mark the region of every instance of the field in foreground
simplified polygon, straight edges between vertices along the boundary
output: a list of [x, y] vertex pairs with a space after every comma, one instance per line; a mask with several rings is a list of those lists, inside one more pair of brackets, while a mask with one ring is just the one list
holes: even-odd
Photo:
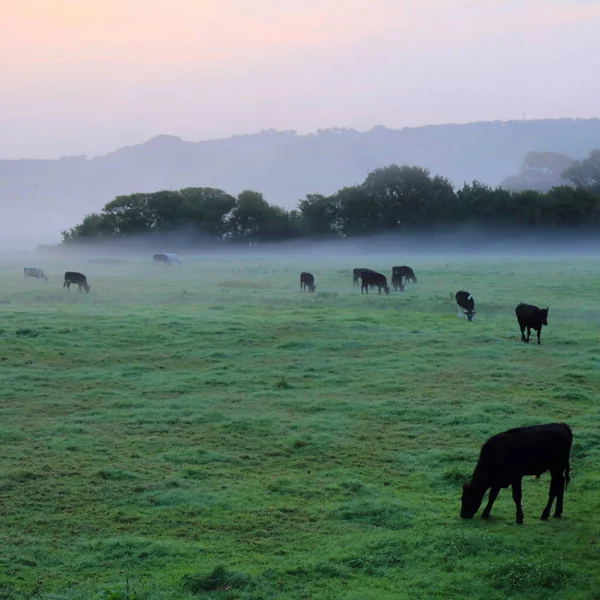
[[[420, 281], [399, 294], [362, 296], [350, 282], [353, 265], [390, 271], [394, 257], [364, 257], [350, 261], [248, 260], [186, 259], [182, 268], [153, 268], [148, 262], [40, 264], [50, 274], [48, 284], [22, 280], [22, 263], [3, 262], [0, 268], [0, 599], [34, 592], [71, 599], [102, 598], [106, 589], [124, 589], [126, 577], [141, 599], [235, 598], [246, 599], [551, 598], [590, 599], [599, 598], [600, 410], [599, 280], [596, 260], [411, 259]], [[547, 497], [549, 476], [524, 481], [525, 526], [517, 526], [510, 490], [501, 492], [489, 522], [459, 519], [460, 487], [472, 472], [482, 442], [506, 428], [550, 421], [568, 421], [575, 435], [563, 520], [538, 521]], [[521, 344], [513, 308], [520, 300], [550, 306], [549, 327], [543, 330], [541, 346]], [[473, 292], [478, 304], [475, 323], [457, 319], [452, 295], [459, 287]], [[90, 295], [61, 291], [61, 275], [67, 267], [87, 272], [92, 288]], [[299, 271], [312, 270], [318, 283], [315, 295], [299, 293]]]

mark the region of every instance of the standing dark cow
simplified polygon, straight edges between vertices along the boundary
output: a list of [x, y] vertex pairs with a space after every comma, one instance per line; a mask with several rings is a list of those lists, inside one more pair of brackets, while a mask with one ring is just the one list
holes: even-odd
[[470, 293], [466, 291], [460, 290], [455, 295], [456, 302], [459, 308], [457, 314], [460, 319], [466, 315], [469, 322], [474, 320], [474, 316], [475, 312], [474, 308], [475, 306], [475, 302], [473, 297]]
[[65, 272], [64, 279], [63, 288], [70, 290], [70, 284], [78, 284], [78, 292], [81, 292], [82, 288], [85, 289], [86, 293], [89, 293], [91, 286], [87, 282], [86, 276], [80, 273], [76, 272]]
[[386, 277], [383, 274], [375, 272], [369, 272], [363, 271], [361, 275], [361, 294], [366, 291], [367, 295], [369, 287], [378, 287], [378, 293], [381, 294], [382, 288], [388, 296], [390, 289], [388, 285]]
[[399, 275], [393, 272], [391, 282], [392, 280], [392, 287], [394, 291], [401, 290], [399, 291], [404, 291], [404, 284], [402, 280], [402, 276]]
[[[536, 306], [520, 303], [515, 310], [521, 332], [521, 338], [523, 342], [529, 342], [531, 329], [534, 329], [537, 333], [538, 346], [541, 342], [540, 338], [543, 325], [548, 325], [547, 319], [549, 310], [549, 308], [541, 309]], [[527, 330], [527, 337], [525, 337], [525, 327]]]
[[470, 482], [463, 485], [461, 513], [462, 518], [472, 518], [479, 508], [488, 489], [490, 489], [488, 502], [481, 516], [485, 519], [489, 517], [492, 506], [501, 489], [512, 486], [512, 494], [516, 507], [516, 522], [523, 524], [523, 513], [521, 505], [522, 491], [522, 476], [533, 475], [537, 477], [549, 470], [551, 478], [548, 502], [543, 511], [540, 518], [545, 521], [549, 516], [553, 501], [557, 498], [554, 517], [560, 518], [563, 511], [563, 495], [569, 481], [570, 463], [570, 453], [573, 436], [570, 427], [563, 423], [546, 424], [512, 429], [493, 436], [482, 446], [479, 459]]
[[37, 279], [41, 279], [47, 282], [47, 278], [43, 270], [39, 268], [33, 267], [24, 267], [23, 271], [24, 273], [24, 278], [27, 279], [31, 277]]
[[392, 277], [397, 276], [401, 282], [404, 277], [405, 282], [410, 281], [417, 284], [417, 279], [414, 273], [413, 269], [407, 266], [393, 266], [392, 269]]
[[363, 272], [372, 273], [376, 273], [376, 271], [370, 269], [362, 268], [356, 268], [354, 269], [353, 270], [353, 286], [358, 286], [359, 284], [358, 282], [360, 278], [361, 280], [362, 274]]
[[316, 287], [314, 283], [314, 277], [311, 273], [305, 272], [300, 273], [300, 288], [303, 292], [306, 288], [310, 292], [314, 292]]

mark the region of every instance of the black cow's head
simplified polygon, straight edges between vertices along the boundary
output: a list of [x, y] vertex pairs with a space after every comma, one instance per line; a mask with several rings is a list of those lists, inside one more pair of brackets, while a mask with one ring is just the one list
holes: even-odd
[[549, 310], [548, 306], [547, 308], [539, 310], [539, 314], [541, 318], [542, 322], [543, 325], [547, 326], [548, 324], [547, 319]]
[[465, 313], [467, 317], [467, 319], [470, 322], [474, 320], [474, 315], [476, 311], [468, 311]]
[[461, 518], [471, 519], [475, 514], [481, 505], [485, 491], [481, 492], [468, 483], [465, 483], [462, 488], [461, 509], [460, 514]]
[[389, 295], [390, 291], [389, 285], [388, 287], [387, 284], [384, 288], [385, 294], [388, 295]]
[[308, 285], [309, 292], [314, 292], [316, 288], [316, 285]]
[[91, 287], [91, 286], [87, 284], [83, 284], [83, 286], [86, 292], [87, 293], [89, 294]]
[[416, 276], [413, 275], [411, 278], [412, 282], [416, 284], [417, 283], [417, 279]]

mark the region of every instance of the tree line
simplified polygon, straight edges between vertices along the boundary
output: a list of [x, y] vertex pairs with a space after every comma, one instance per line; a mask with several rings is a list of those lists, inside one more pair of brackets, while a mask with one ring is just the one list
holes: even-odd
[[567, 184], [554, 187], [545, 192], [534, 190], [510, 191], [501, 187], [494, 188], [476, 181], [455, 189], [447, 178], [433, 175], [422, 167], [390, 165], [370, 172], [361, 184], [342, 188], [332, 195], [307, 194], [292, 211], [270, 204], [259, 191], [246, 190], [234, 197], [219, 188], [189, 188], [118, 196], [97, 213], [88, 214], [79, 224], [62, 233], [64, 244], [89, 240], [107, 240], [149, 234], [170, 234], [183, 230], [206, 241], [251, 243], [306, 238], [320, 239], [390, 233], [422, 232], [468, 225], [484, 228], [524, 227], [559, 228], [600, 228], [600, 150], [594, 150], [586, 160], [573, 162], [561, 175]]

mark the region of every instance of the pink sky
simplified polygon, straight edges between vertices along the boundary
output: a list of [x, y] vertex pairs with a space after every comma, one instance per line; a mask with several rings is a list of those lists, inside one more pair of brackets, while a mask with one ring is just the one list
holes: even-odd
[[362, 130], [381, 124], [392, 127], [502, 119], [599, 116], [600, 84], [596, 69], [600, 52], [600, 2], [593, 0], [301, 0], [22, 0], [3, 6], [0, 22], [0, 157], [54, 157], [66, 154], [96, 154], [165, 133], [193, 140], [255, 132], [263, 128], [295, 129], [302, 133], [333, 126], [347, 126]]

